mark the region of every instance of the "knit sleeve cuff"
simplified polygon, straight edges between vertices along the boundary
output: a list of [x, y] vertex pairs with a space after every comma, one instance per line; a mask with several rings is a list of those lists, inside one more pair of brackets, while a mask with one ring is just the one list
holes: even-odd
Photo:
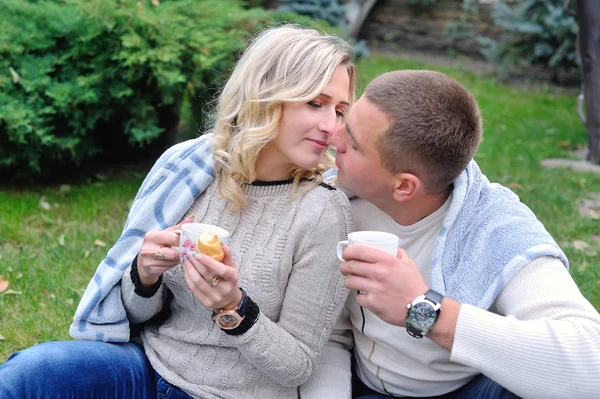
[[138, 272], [137, 265], [138, 253], [133, 260], [130, 270], [130, 276], [132, 281], [134, 285], [134, 292], [138, 295], [144, 298], [150, 298], [155, 295], [158, 291], [162, 283], [163, 277], [162, 274], [156, 283], [149, 287], [146, 287], [141, 284]]
[[256, 322], [260, 314], [260, 310], [257, 304], [248, 296], [246, 301], [248, 301], [246, 306], [244, 319], [240, 325], [236, 328], [231, 330], [223, 330], [226, 334], [234, 336], [238, 336], [243, 334], [247, 332]]

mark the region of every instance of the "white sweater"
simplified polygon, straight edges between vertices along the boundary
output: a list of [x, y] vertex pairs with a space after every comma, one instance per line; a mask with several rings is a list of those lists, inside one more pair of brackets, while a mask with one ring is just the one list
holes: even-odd
[[[465, 384], [476, 374], [483, 373], [519, 396], [526, 398], [597, 398], [600, 386], [600, 315], [582, 295], [563, 264], [555, 258], [543, 257], [535, 260], [521, 270], [504, 288], [489, 311], [466, 305], [461, 305], [452, 352], [447, 351], [428, 339], [417, 340], [409, 336], [403, 327], [389, 325], [358, 305], [353, 294], [348, 298], [347, 307], [349, 318], [340, 320], [340, 327], [351, 327], [355, 340], [355, 355], [358, 360], [358, 374], [363, 382], [374, 390], [396, 396], [433, 396], [452, 391]], [[430, 285], [432, 249], [450, 201], [433, 214], [411, 226], [402, 226], [367, 201], [358, 199], [351, 201], [356, 230], [379, 230], [394, 233], [400, 237], [400, 244], [417, 263], [426, 282]], [[350, 398], [349, 377], [349, 357], [343, 349], [324, 351], [321, 367], [302, 389], [302, 398]], [[336, 335], [343, 338], [343, 330]], [[365, 320], [363, 333], [363, 311]]]

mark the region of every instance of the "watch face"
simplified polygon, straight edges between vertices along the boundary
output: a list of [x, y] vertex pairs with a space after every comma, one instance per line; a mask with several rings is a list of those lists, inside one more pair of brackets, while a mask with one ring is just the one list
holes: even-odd
[[232, 313], [224, 313], [220, 315], [219, 316], [217, 322], [221, 328], [226, 329], [232, 329], [237, 327], [241, 322], [242, 321], [240, 317]]
[[409, 314], [410, 323], [415, 327], [422, 330], [428, 330], [435, 322], [437, 318], [437, 313], [434, 309], [432, 305], [427, 302], [420, 302], [411, 307]]

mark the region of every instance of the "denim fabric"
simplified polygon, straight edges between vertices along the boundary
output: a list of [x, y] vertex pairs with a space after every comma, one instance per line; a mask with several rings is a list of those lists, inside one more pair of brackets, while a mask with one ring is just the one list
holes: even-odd
[[[463, 387], [453, 392], [443, 395], [427, 398], [418, 398], [421, 399], [519, 399], [517, 396], [499, 385], [487, 377], [480, 374]], [[358, 399], [381, 399], [394, 398], [390, 396], [376, 392], [367, 387], [357, 378], [353, 378], [353, 398]]]
[[133, 343], [107, 343], [95, 341], [60, 341], [40, 344], [14, 354], [0, 367], [0, 398], [5, 399], [100, 399], [126, 398], [137, 399], [157, 398], [172, 399], [189, 399], [190, 397], [164, 380], [152, 368], [140, 345]]

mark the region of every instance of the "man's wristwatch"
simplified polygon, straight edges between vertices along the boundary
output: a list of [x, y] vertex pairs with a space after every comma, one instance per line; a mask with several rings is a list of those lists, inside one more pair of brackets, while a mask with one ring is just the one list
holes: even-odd
[[429, 290], [423, 295], [419, 296], [411, 303], [407, 305], [406, 327], [408, 334], [416, 338], [421, 339], [431, 330], [438, 318], [441, 310], [441, 303], [443, 299], [443, 295], [433, 290]]

